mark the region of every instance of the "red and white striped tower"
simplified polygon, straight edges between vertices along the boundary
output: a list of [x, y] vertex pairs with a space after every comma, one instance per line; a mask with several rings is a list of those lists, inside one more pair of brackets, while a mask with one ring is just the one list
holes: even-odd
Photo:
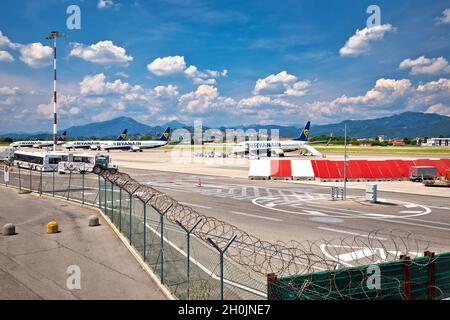
[[53, 48], [54, 56], [54, 81], [53, 102], [54, 106], [53, 123], [53, 151], [56, 151], [57, 143], [57, 91], [56, 87], [57, 75], [57, 64], [56, 43], [56, 39], [63, 36], [58, 32], [56, 31], [52, 31], [50, 35], [45, 38], [49, 40], [53, 39], [54, 44]]

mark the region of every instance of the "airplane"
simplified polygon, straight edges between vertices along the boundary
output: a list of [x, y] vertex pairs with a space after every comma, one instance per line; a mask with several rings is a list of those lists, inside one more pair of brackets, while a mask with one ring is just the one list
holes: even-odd
[[[102, 144], [104, 144], [108, 142], [114, 142], [112, 141], [88, 140], [90, 141], [74, 141], [66, 142], [64, 145], [65, 148], [70, 150], [71, 149], [83, 149], [100, 150]], [[127, 137], [127, 129], [126, 129], [117, 137], [116, 141], [125, 141]]]
[[[33, 140], [29, 141], [17, 141], [10, 144], [10, 146], [15, 148], [22, 147], [28, 147], [39, 148], [53, 146], [54, 142], [52, 141], [46, 141]], [[65, 143], [66, 137], [67, 132], [65, 130], [59, 137], [57, 141], [57, 145], [60, 145]]]
[[[267, 153], [267, 156], [276, 155], [283, 157], [285, 152], [294, 151], [302, 148], [306, 149], [314, 156], [322, 156], [322, 154], [313, 147], [309, 145], [308, 138], [310, 131], [310, 121], [308, 121], [301, 133], [299, 137], [292, 140], [278, 141], [274, 140], [268, 141], [247, 141], [236, 144], [231, 150], [232, 153], [236, 154], [247, 154], [252, 155], [264, 153]], [[320, 141], [315, 141], [314, 144]]]
[[123, 150], [128, 150], [132, 152], [143, 152], [143, 149], [155, 148], [163, 146], [167, 144], [169, 139], [170, 132], [170, 128], [167, 128], [162, 134], [158, 140], [136, 141], [109, 141], [106, 143], [102, 142], [101, 147], [104, 150], [108, 151], [116, 149]]

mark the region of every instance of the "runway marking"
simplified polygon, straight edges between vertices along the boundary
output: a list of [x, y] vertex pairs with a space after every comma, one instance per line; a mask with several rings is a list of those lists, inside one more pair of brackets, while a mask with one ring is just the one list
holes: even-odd
[[212, 209], [212, 207], [205, 206], [196, 204], [189, 203], [183, 202], [178, 202], [181, 204], [189, 206], [202, 208], [207, 209]]
[[[322, 230], [329, 231], [346, 234], [363, 237], [368, 237], [369, 235], [358, 233], [348, 231], [337, 229], [325, 227], [317, 227], [317, 228]], [[379, 237], [373, 236], [371, 236], [371, 238], [381, 240], [386, 240], [386, 238]]]
[[247, 213], [240, 212], [234, 211], [229, 211], [230, 213], [238, 215], [246, 216], [256, 218], [268, 220], [280, 222], [284, 220], [268, 217], [255, 215]]
[[312, 215], [328, 216], [327, 214], [317, 211], [305, 210], [303, 210], [303, 211]]

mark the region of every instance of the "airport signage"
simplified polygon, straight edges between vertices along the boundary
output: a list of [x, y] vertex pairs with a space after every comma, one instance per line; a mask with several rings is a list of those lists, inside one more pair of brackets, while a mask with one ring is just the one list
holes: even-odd
[[4, 165], [4, 166], [4, 181], [5, 183], [9, 183], [10, 179], [9, 170], [10, 172], [9, 167], [10, 166]]

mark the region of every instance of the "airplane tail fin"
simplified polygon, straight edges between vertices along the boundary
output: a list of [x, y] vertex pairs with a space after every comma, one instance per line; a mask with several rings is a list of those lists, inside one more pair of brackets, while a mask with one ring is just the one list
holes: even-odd
[[116, 140], [118, 141], [122, 141], [126, 140], [127, 136], [127, 130], [129, 129], [125, 129], [118, 137]]
[[167, 141], [169, 140], [170, 130], [171, 130], [169, 126], [162, 134], [160, 138], [159, 137], [159, 141]]
[[300, 137], [299, 137], [293, 140], [300, 141], [308, 141], [308, 139], [310, 131], [310, 121], [308, 121], [301, 133]]
[[67, 131], [64, 131], [58, 138], [58, 142], [62, 142], [66, 141], [66, 139]]

